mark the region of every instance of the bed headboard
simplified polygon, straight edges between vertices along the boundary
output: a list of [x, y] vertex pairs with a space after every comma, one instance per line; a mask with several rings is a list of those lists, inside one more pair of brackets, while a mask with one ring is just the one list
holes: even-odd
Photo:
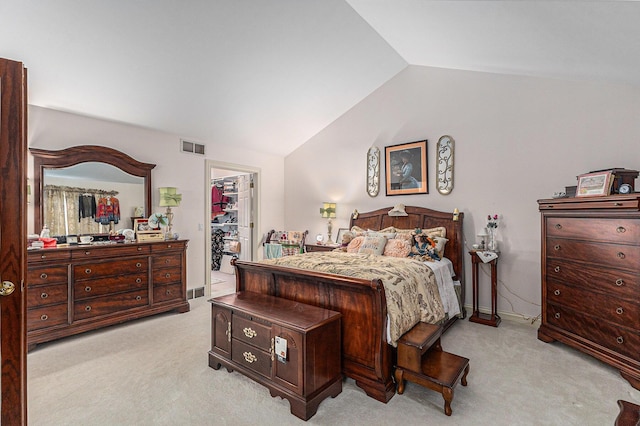
[[409, 229], [416, 228], [427, 229], [442, 226], [446, 228], [446, 236], [449, 240], [445, 248], [445, 257], [451, 260], [459, 280], [464, 288], [464, 260], [463, 213], [458, 213], [458, 220], [454, 221], [453, 212], [443, 212], [421, 207], [409, 206], [404, 208], [408, 216], [389, 216], [388, 213], [393, 207], [385, 208], [369, 212], [358, 212], [357, 217], [351, 216], [350, 227], [358, 226], [364, 229], [378, 230], [393, 226], [400, 229]]

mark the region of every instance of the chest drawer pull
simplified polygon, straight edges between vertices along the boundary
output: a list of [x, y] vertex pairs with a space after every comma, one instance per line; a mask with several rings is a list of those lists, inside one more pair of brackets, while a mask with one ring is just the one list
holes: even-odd
[[40, 276], [41, 279], [47, 279], [48, 277], [49, 276], [45, 273], [42, 273]]
[[561, 268], [558, 266], [557, 265], [554, 269], [554, 272], [558, 273], [559, 271], [560, 273]]
[[45, 255], [41, 255], [41, 259], [44, 259], [42, 260], [46, 259], [47, 256]]
[[618, 202], [614, 202], [613, 205], [616, 206], [622, 206], [622, 203]]
[[561, 313], [555, 313], [554, 315], [555, 319], [559, 319], [561, 315], [559, 314]]
[[48, 294], [49, 293], [43, 292], [40, 297], [43, 299], [44, 299], [48, 298]]
[[555, 227], [557, 229], [562, 229], [562, 225], [560, 224], [556, 224]]
[[89, 255], [92, 253], [89, 251], [85, 251], [84, 255], [85, 253], [85, 255]]
[[616, 286], [623, 286], [624, 284], [624, 283], [623, 279], [620, 279], [620, 278], [615, 281]]
[[92, 309], [90, 305], [86, 305], [88, 306], [85, 306], [85, 311], [88, 312], [92, 310], [90, 309]]
[[257, 357], [253, 354], [250, 352], [243, 352], [243, 356], [246, 362], [251, 363], [257, 361]]
[[618, 258], [623, 259], [626, 257], [624, 253], [622, 252], [618, 252], [617, 255]]
[[618, 344], [623, 344], [624, 342], [624, 338], [622, 336], [618, 336], [616, 340]]
[[231, 332], [232, 326], [231, 322], [228, 322], [227, 327], [227, 329], [225, 333], [227, 336], [228, 343], [229, 342], [231, 342], [232, 335]]
[[273, 338], [271, 338], [271, 342], [270, 351], [271, 361], [273, 362], [275, 359], [275, 339]]
[[557, 289], [554, 291], [554, 295], [559, 296], [561, 293], [559, 289]]
[[562, 248], [561, 247], [559, 244], [554, 246], [554, 250], [558, 251]]
[[171, 290], [169, 289], [166, 290], [166, 295], [171, 295]]
[[137, 247], [137, 251], [141, 251], [142, 249], [142, 247]]
[[170, 273], [166, 273], [165, 276], [165, 278], [170, 278], [171, 274]]
[[44, 314], [43, 315], [42, 314], [40, 318], [43, 322], [44, 321], [48, 320], [48, 315]]
[[137, 296], [136, 296], [135, 300], [137, 300], [138, 301], [142, 299], [143, 298], [139, 295]]
[[135, 282], [137, 283], [141, 283], [142, 279], [141, 281], [141, 278], [137, 278]]
[[86, 291], [84, 292], [91, 292], [92, 290], [93, 289], [89, 286], [86, 286], [84, 290]]
[[169, 264], [170, 262], [170, 260], [169, 259], [165, 259], [165, 264]]
[[622, 233], [626, 232], [626, 230], [623, 226], [619, 226], [616, 230], [618, 233]]
[[85, 269], [85, 274], [91, 274], [92, 270], [90, 268], [86, 268], [88, 269]]
[[624, 313], [624, 309], [622, 307], [618, 307], [616, 310], [616, 312], [618, 315], [622, 315]]
[[244, 335], [248, 338], [253, 338], [257, 336], [257, 332], [249, 327], [247, 327], [243, 329], [243, 331]]
[[136, 265], [137, 268], [139, 268], [143, 265], [139, 262], [137, 262]]

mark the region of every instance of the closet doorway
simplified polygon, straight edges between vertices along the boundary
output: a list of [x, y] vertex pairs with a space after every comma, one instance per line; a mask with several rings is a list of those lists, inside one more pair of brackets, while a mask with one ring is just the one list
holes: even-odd
[[233, 257], [249, 261], [257, 259], [257, 232], [259, 219], [258, 214], [258, 190], [260, 170], [242, 165], [206, 160], [206, 167], [206, 225], [205, 229], [206, 259], [206, 287], [205, 292], [207, 296], [211, 296], [212, 283], [220, 281], [220, 276], [226, 281], [235, 283], [234, 271], [230, 263]]

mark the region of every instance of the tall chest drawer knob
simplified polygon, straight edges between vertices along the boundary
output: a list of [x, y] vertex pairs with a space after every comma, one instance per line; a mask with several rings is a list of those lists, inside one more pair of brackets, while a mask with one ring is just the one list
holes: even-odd
[[622, 252], [618, 252], [617, 255], [618, 258], [623, 259], [626, 257], [624, 253]]
[[554, 272], [558, 273], [559, 271], [560, 273], [561, 268], [558, 266], [557, 265], [554, 269]]
[[91, 274], [92, 270], [90, 268], [86, 268], [88, 269], [85, 269], [85, 274]]
[[139, 295], [137, 296], [136, 296], [135, 300], [139, 301], [143, 298]]
[[47, 279], [48, 277], [49, 276], [45, 273], [42, 273], [40, 276], [41, 279]]
[[559, 230], [560, 229], [562, 229], [562, 225], [561, 224], [557, 224], [556, 223], [555, 228]]
[[623, 279], [620, 279], [620, 278], [615, 281], [616, 286], [623, 286], [624, 284], [624, 283]]
[[243, 352], [243, 356], [246, 362], [251, 363], [257, 361], [257, 357], [253, 354], [250, 352]]
[[616, 310], [616, 312], [618, 315], [622, 315], [624, 312], [624, 311], [622, 307], [618, 307]]
[[559, 244], [554, 246], [554, 250], [558, 251], [561, 250], [561, 246]]
[[138, 262], [136, 264], [137, 269], [138, 267], [139, 269], [142, 265], [142, 263]]
[[171, 295], [171, 290], [169, 289], [166, 290], [166, 295]]
[[622, 336], [618, 336], [616, 340], [618, 344], [623, 344], [624, 342], [624, 338]]
[[87, 305], [86, 307], [85, 305], [85, 311], [89, 312], [92, 309], [91, 306]]
[[554, 315], [555, 319], [560, 319], [560, 315], [561, 317], [560, 313], [555, 313]]
[[138, 278], [134, 281], [137, 283], [141, 283], [142, 282], [141, 278]]
[[48, 298], [48, 294], [49, 293], [43, 292], [40, 297], [43, 299], [44, 299]]
[[165, 278], [170, 278], [171, 274], [170, 273], [166, 273], [165, 276]]
[[554, 291], [554, 295], [559, 296], [561, 293], [559, 289], [557, 289]]
[[92, 290], [93, 289], [89, 286], [86, 286], [84, 290], [86, 291], [84, 292], [91, 292]]
[[616, 230], [618, 233], [622, 233], [626, 232], [626, 229], [622, 226], [618, 226]]
[[169, 264], [170, 262], [170, 260], [169, 259], [165, 259], [165, 264]]
[[40, 318], [43, 322], [44, 321], [48, 320], [48, 315], [44, 314], [43, 315], [42, 314]]
[[257, 336], [257, 332], [249, 327], [247, 327], [243, 329], [243, 331], [244, 335], [248, 338], [253, 338]]

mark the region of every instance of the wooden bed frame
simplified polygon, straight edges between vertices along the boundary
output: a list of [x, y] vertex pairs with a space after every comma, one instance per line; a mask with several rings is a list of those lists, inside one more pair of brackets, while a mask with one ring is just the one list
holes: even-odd
[[[387, 309], [383, 285], [380, 279], [368, 280], [238, 260], [234, 262], [236, 270], [236, 290], [261, 293], [322, 307], [342, 313], [342, 370], [345, 375], [352, 378], [369, 396], [386, 403], [395, 395], [395, 385], [393, 381], [393, 367], [395, 360], [395, 349], [386, 342]], [[463, 212], [454, 220], [453, 213], [436, 211], [425, 208], [408, 206], [406, 210], [409, 216], [388, 216], [389, 208], [363, 213], [353, 213], [350, 225], [368, 229], [378, 230], [391, 226], [403, 229], [446, 227], [446, 236], [449, 240], [445, 249], [445, 256], [451, 260], [461, 285], [461, 297], [464, 302], [464, 265]], [[458, 318], [454, 316], [445, 325], [445, 330]], [[462, 318], [466, 316], [463, 305], [461, 306]]]

